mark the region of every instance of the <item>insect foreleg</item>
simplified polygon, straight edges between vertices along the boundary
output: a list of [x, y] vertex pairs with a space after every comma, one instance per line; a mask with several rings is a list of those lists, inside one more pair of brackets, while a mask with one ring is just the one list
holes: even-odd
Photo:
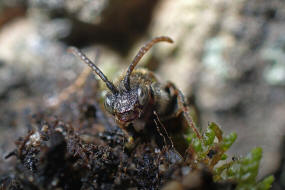
[[186, 103], [184, 96], [181, 92], [181, 91], [177, 89], [173, 83], [169, 82], [166, 85], [166, 87], [172, 92], [170, 93], [177, 97], [177, 107], [178, 107], [175, 113], [176, 117], [177, 116], [182, 112], [183, 116], [186, 120], [187, 124], [188, 124], [199, 139], [201, 139], [201, 135], [199, 131], [195, 125], [195, 124], [190, 114], [189, 109], [189, 108]]

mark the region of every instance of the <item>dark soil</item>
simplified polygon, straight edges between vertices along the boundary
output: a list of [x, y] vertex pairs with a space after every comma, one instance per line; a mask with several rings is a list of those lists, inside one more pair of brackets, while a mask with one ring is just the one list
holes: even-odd
[[[149, 138], [149, 140], [138, 140], [137, 145], [133, 148], [126, 148], [127, 139], [121, 129], [115, 125], [110, 116], [105, 114], [96, 101], [96, 85], [93, 85], [94, 88], [86, 88], [69, 99], [53, 109], [48, 108], [42, 112], [34, 115], [27, 121], [28, 133], [24, 136], [19, 138], [16, 142], [16, 149], [7, 155], [5, 159], [17, 159], [16, 164], [12, 170], [1, 175], [0, 179], [1, 183], [1, 189], [118, 189], [126, 189], [130, 188], [141, 189], [159, 189], [163, 187], [166, 189], [203, 189], [233, 189], [234, 184], [217, 184], [213, 182], [211, 174], [202, 166], [193, 171], [186, 162], [175, 158], [176, 150], [167, 146], [159, 146]], [[73, 118], [71, 123], [62, 122], [67, 118]], [[69, 109], [71, 104], [73, 108]], [[81, 110], [79, 113], [75, 110]]]

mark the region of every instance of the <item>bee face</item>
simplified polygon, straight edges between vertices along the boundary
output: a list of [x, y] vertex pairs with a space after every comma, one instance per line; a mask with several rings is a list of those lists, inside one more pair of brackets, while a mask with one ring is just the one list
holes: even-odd
[[105, 100], [105, 104], [104, 104], [107, 111], [115, 116], [118, 121], [125, 122], [129, 122], [139, 118], [143, 112], [143, 110], [148, 103], [149, 97], [149, 89], [145, 86], [140, 85], [128, 91], [124, 90], [118, 92], [120, 93], [115, 94], [109, 93], [107, 94]]

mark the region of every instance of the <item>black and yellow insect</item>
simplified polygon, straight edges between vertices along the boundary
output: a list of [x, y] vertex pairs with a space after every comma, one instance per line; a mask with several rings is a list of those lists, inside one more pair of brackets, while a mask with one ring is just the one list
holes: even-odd
[[[165, 126], [167, 132], [169, 129], [166, 121], [175, 119], [182, 115], [182, 117], [187, 121], [187, 126], [191, 128], [194, 133], [200, 138], [200, 134], [193, 122], [188, 110], [183, 94], [171, 83], [161, 84], [157, 79], [154, 73], [143, 68], [135, 69], [136, 66], [145, 53], [155, 44], [159, 42], [166, 42], [173, 43], [172, 39], [165, 36], [155, 37], [144, 45], [139, 51], [128, 68], [125, 75], [119, 78], [115, 84], [112, 83], [93, 62], [88, 59], [80, 50], [74, 47], [70, 48], [70, 51], [77, 56], [84, 62], [91, 67], [94, 72], [102, 79], [110, 91], [106, 95], [104, 104], [107, 111], [115, 117], [116, 121], [121, 128], [129, 133], [139, 133], [145, 131], [151, 131], [147, 128], [149, 123], [153, 122], [154, 118], [159, 118]], [[177, 132], [180, 132], [179, 128], [177, 123]], [[176, 127], [173, 123], [172, 128]], [[176, 130], [171, 129], [172, 132]], [[180, 138], [183, 135], [179, 135]]]

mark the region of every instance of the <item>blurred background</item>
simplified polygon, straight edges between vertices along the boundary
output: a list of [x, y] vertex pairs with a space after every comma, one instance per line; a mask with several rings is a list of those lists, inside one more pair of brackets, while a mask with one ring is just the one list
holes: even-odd
[[65, 50], [72, 45], [82, 49], [92, 60], [98, 47], [100, 54], [99, 66], [112, 80], [125, 70], [141, 46], [147, 41], [156, 36], [165, 35], [171, 37], [175, 42], [174, 44], [158, 43], [144, 58], [140, 64], [155, 72], [162, 81], [172, 81], [185, 95], [191, 104], [196, 106], [200, 120], [200, 125], [204, 128], [212, 121], [218, 123], [227, 134], [235, 130], [238, 134], [238, 139], [231, 149], [231, 156], [244, 155], [254, 147], [262, 147], [264, 154], [261, 164], [260, 177], [275, 172], [282, 177], [282, 142], [285, 130], [285, 2], [281, 0], [239, 0], [235, 1], [219, 0], [208, 1], [204, 0], [80, 0], [0, 0], [0, 166], [0, 173], [7, 172], [12, 166], [13, 159], [4, 160], [4, 155], [15, 148], [14, 141], [20, 136], [26, 134], [28, 122], [26, 118], [38, 111], [54, 105], [58, 99], [59, 94], [80, 76], [86, 66]]

